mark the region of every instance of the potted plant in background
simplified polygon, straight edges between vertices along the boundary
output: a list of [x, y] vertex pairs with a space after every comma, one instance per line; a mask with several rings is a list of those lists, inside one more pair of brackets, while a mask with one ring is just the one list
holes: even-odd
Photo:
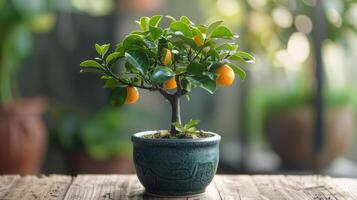
[[[208, 25], [196, 25], [184, 15], [178, 20], [170, 16], [164, 17], [170, 21], [167, 28], [159, 25], [164, 16], [157, 15], [150, 17], [142, 17], [137, 23], [141, 29], [127, 35], [123, 41], [117, 44], [115, 51], [109, 53], [110, 44], [94, 45], [99, 57], [81, 62], [82, 72], [97, 72], [105, 82], [105, 86], [111, 90], [111, 104], [118, 106], [135, 103], [139, 98], [139, 92], [137, 88], [156, 92], [162, 95], [166, 101], [170, 103], [172, 111], [170, 130], [162, 130], [146, 131], [134, 134], [132, 138], [134, 146], [134, 162], [138, 178], [148, 193], [159, 195], [171, 195], [178, 196], [202, 193], [211, 181], [216, 171], [219, 157], [219, 144], [220, 138], [218, 134], [197, 129], [198, 120], [191, 120], [186, 124], [181, 123], [180, 108], [180, 98], [189, 94], [196, 87], [202, 88], [213, 94], [216, 90], [216, 86], [228, 86], [232, 84], [236, 73], [240, 79], [244, 79], [245, 73], [241, 68], [231, 62], [235, 60], [247, 63], [254, 62], [254, 58], [249, 54], [238, 50], [238, 46], [234, 39], [236, 35], [219, 20]], [[114, 68], [120, 59], [124, 60], [124, 66], [119, 73]]]
[[350, 90], [335, 92], [325, 91], [324, 100], [326, 107], [326, 111], [324, 120], [325, 130], [325, 145], [314, 163], [315, 156], [313, 147], [314, 142], [313, 138], [314, 130], [313, 122], [314, 118], [312, 103], [314, 99], [312, 94], [303, 90], [299, 89], [293, 92], [280, 94], [276, 93], [273, 96], [265, 93], [263, 103], [263, 123], [264, 130], [269, 141], [272, 145], [273, 150], [279, 155], [282, 160], [282, 168], [289, 169], [310, 170], [316, 165], [324, 169], [335, 159], [340, 156], [344, 156], [350, 148], [353, 142], [355, 127], [355, 99]]
[[69, 156], [69, 172], [73, 174], [88, 173], [86, 174], [129, 173], [134, 172], [134, 167], [132, 161], [132, 155], [130, 135], [126, 129], [131, 124], [128, 118], [135, 118], [139, 119], [147, 116], [142, 113], [135, 113], [132, 115], [124, 115], [123, 112], [112, 108], [102, 108], [92, 113], [86, 113], [64, 109], [59, 109], [53, 110], [51, 114], [56, 124], [53, 128], [54, 138], [65, 150]]
[[46, 146], [46, 128], [42, 121], [41, 116], [46, 108], [46, 103], [44, 99], [40, 98], [28, 98], [22, 99], [18, 98], [18, 75], [22, 61], [29, 55], [31, 47], [31, 31], [42, 32], [48, 31], [52, 26], [54, 21], [53, 16], [48, 10], [48, 1], [39, 1], [31, 6], [29, 6], [21, 1], [16, 1], [6, 0], [0, 2], [0, 174], [4, 173], [27, 174], [39, 173]]

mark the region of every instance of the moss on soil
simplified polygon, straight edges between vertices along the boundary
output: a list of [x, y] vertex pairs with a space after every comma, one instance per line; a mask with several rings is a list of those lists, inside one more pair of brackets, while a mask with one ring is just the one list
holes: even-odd
[[156, 132], [158, 133], [144, 135], [144, 138], [153, 139], [195, 139], [211, 137], [214, 135], [209, 133], [203, 131], [199, 131], [186, 133], [178, 133], [180, 134], [173, 136], [175, 135], [170, 134], [170, 132], [165, 130], [161, 131]]

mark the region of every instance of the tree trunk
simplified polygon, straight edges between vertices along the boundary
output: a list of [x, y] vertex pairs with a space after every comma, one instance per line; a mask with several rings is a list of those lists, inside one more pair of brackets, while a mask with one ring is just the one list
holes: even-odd
[[181, 120], [180, 107], [180, 101], [179, 97], [175, 96], [172, 96], [172, 99], [169, 100], [171, 104], [172, 110], [171, 127], [171, 131], [170, 129], [171, 134], [176, 135], [178, 134], [178, 132], [173, 124], [173, 123], [178, 122], [180, 124], [181, 124]]

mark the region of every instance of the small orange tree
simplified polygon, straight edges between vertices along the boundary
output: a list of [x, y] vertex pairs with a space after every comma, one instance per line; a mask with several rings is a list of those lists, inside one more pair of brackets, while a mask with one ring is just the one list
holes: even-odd
[[[212, 94], [216, 91], [217, 85], [224, 86], [228, 86], [232, 84], [236, 73], [242, 81], [246, 75], [244, 71], [232, 62], [232, 60], [249, 63], [254, 62], [254, 57], [247, 53], [242, 51], [238, 51], [238, 45], [234, 40], [237, 36], [230, 29], [223, 25], [221, 20], [214, 22], [209, 25], [195, 25], [188, 17], [183, 16], [178, 20], [170, 16], [155, 15], [151, 17], [141, 17], [139, 21], [136, 21], [141, 30], [132, 32], [126, 36], [124, 40], [116, 45], [116, 49], [109, 53], [110, 44], [99, 45], [95, 43], [95, 48], [99, 56], [93, 59], [84, 61], [80, 64], [82, 68], [81, 72], [93, 72], [101, 74], [101, 79], [105, 80], [105, 87], [111, 90], [110, 100], [113, 105], [119, 106], [134, 103], [139, 99], [139, 93], [137, 88], [144, 89], [151, 91], [157, 91], [166, 98], [171, 105], [172, 111], [171, 126], [170, 135], [175, 136], [182, 130], [180, 112], [180, 97], [187, 95], [193, 88], [198, 87], [205, 89]], [[122, 70], [118, 73], [115, 68], [119, 60], [124, 59]], [[158, 26], [164, 17], [170, 21], [168, 27]], [[198, 122], [192, 121], [188, 128], [194, 125]]]

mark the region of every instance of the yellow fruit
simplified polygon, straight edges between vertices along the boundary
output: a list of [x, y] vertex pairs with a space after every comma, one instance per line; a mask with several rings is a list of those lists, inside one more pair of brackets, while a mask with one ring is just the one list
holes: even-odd
[[172, 58], [172, 56], [171, 51], [168, 49], [166, 49], [166, 51], [164, 60], [163, 64], [164, 62], [164, 65], [168, 65], [170, 62]]
[[132, 104], [138, 101], [139, 97], [139, 93], [136, 87], [128, 86], [127, 87], [127, 95], [126, 99], [125, 104]]
[[177, 83], [176, 82], [175, 77], [172, 77], [172, 78], [164, 82], [164, 89], [175, 89], [177, 87]]
[[215, 72], [218, 76], [218, 79], [217, 77], [216, 81], [219, 86], [229, 86], [233, 84], [235, 76], [234, 71], [233, 72], [232, 68], [225, 64], [218, 68]]
[[203, 43], [199, 36], [197, 35], [193, 36], [192, 38], [195, 42], [198, 47], [202, 46], [203, 44]]

